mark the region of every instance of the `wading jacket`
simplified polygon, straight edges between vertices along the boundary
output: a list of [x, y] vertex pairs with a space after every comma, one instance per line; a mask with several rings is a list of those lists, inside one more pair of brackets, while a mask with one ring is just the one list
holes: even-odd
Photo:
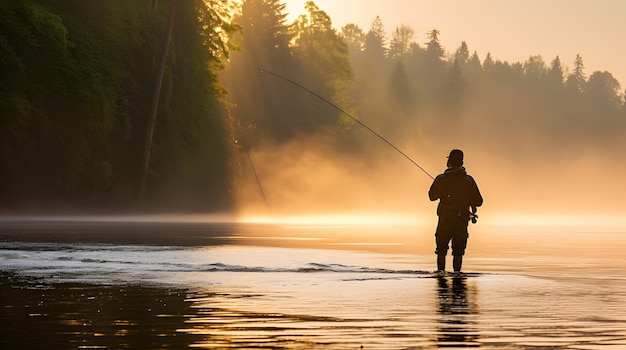
[[475, 181], [466, 171], [464, 167], [449, 167], [444, 173], [437, 176], [430, 188], [429, 193], [429, 197], [431, 201], [440, 200], [437, 210], [437, 215], [444, 218], [463, 216], [469, 220], [469, 211], [470, 207], [478, 207], [482, 205], [483, 199]]

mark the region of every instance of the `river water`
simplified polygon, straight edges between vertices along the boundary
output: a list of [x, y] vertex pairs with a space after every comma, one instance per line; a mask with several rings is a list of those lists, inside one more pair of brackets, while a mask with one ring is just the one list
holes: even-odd
[[19, 218], [0, 219], [0, 348], [139, 348], [374, 349], [484, 348], [499, 349], [626, 349], [626, 227], [616, 226], [472, 226], [463, 276], [436, 276], [433, 227], [404, 222], [352, 223], [239, 220], [192, 220], [96, 218]]

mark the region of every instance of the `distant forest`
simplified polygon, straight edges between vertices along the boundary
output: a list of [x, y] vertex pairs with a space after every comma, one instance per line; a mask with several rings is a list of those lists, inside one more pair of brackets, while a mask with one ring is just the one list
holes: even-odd
[[[23, 210], [116, 210], [225, 211], [237, 208], [236, 189], [242, 173], [249, 171], [242, 155], [264, 145], [286, 143], [320, 134], [340, 152], [364, 153], [369, 147], [353, 122], [344, 114], [305, 90], [268, 72], [276, 73], [311, 90], [397, 143], [412, 140], [423, 146], [463, 139], [520, 154], [535, 152], [560, 157], [585, 149], [612, 152], [623, 146], [626, 133], [626, 99], [619, 82], [607, 71], [585, 72], [583, 57], [530, 57], [524, 62], [508, 62], [471, 50], [471, 43], [461, 42], [456, 49], [444, 48], [439, 39], [444, 34], [433, 28], [420, 43], [412, 27], [404, 24], [388, 32], [378, 16], [367, 29], [351, 24], [335, 29], [329, 16], [313, 2], [307, 2], [303, 13], [291, 24], [281, 0], [219, 0], [162, 1], [0, 0], [0, 210], [7, 212]], [[147, 137], [151, 129], [150, 117], [157, 89], [160, 93], [153, 138]], [[147, 143], [151, 149], [147, 172], [142, 166]], [[159, 70], [163, 51], [167, 52], [160, 90]], [[144, 199], [139, 198], [144, 177], [146, 189]]]

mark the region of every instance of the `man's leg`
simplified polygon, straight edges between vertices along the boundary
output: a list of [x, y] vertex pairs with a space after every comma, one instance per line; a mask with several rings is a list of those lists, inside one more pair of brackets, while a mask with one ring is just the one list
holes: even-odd
[[437, 257], [437, 270], [440, 271], [445, 271], [446, 261], [446, 255], [444, 254], [438, 254]]
[[435, 236], [436, 238], [436, 248], [435, 253], [437, 256], [437, 271], [445, 271], [447, 250], [448, 251], [451, 238], [452, 238], [450, 229], [445, 223], [440, 220], [438, 224]]
[[468, 237], [467, 224], [465, 223], [456, 228], [452, 241], [453, 266], [454, 272], [460, 272], [462, 267], [463, 257], [467, 244]]
[[454, 255], [453, 258], [453, 268], [455, 272], [460, 272], [462, 267], [463, 255]]

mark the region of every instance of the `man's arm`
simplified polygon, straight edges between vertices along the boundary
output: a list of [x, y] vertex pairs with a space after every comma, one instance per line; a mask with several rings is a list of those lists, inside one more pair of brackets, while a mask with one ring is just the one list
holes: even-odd
[[478, 207], [482, 205], [483, 203], [483, 198], [477, 185], [475, 181], [472, 177], [468, 175], [468, 179], [471, 185], [471, 207]]
[[433, 182], [429, 190], [428, 194], [431, 201], [434, 201], [441, 198], [442, 195], [440, 186], [437, 184], [438, 178], [437, 176]]

